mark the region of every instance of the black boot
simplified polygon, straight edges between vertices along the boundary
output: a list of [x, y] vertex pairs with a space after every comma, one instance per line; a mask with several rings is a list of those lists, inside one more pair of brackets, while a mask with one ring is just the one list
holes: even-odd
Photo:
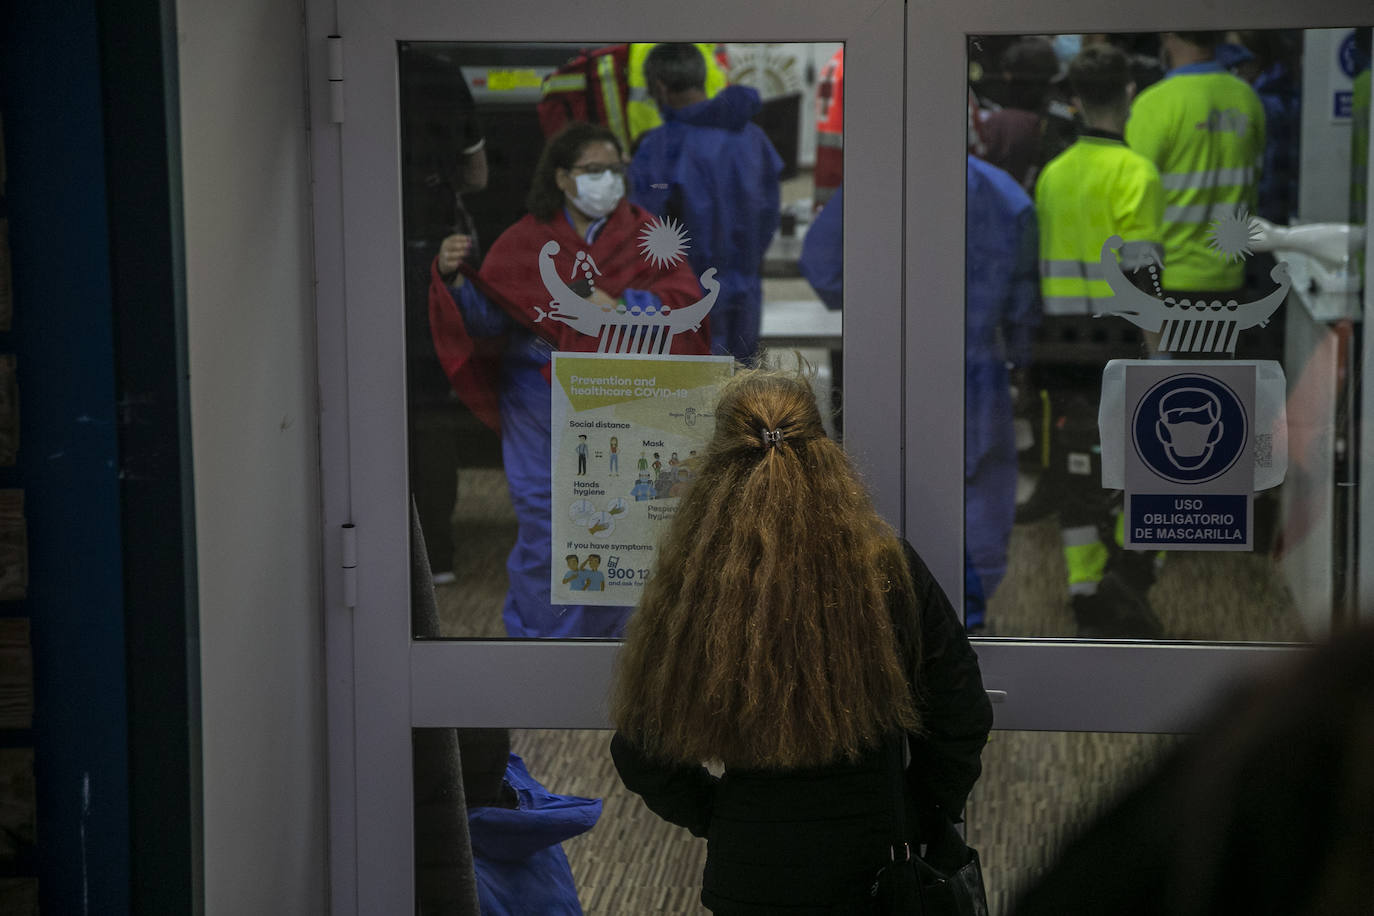
[[1129, 581], [1118, 571], [1108, 570], [1099, 584], [1096, 593], [1089, 595], [1075, 595], [1072, 600], [1074, 614], [1078, 625], [1078, 636], [1085, 638], [1116, 638], [1157, 639], [1163, 636], [1162, 624], [1150, 606], [1145, 592]]

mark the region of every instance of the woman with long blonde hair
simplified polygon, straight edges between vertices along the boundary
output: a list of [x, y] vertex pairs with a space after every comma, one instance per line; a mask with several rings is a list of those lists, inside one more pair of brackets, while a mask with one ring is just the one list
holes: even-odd
[[[912, 759], [906, 771], [907, 823], [929, 837], [958, 819], [980, 769], [979, 755], [992, 721], [974, 653], [948, 600], [914, 551], [880, 518], [844, 452], [825, 433], [810, 384], [799, 375], [752, 369], [728, 382], [716, 408], [714, 438], [658, 552], [658, 561], [628, 628], [612, 695], [613, 757], [622, 778], [658, 815], [709, 839], [701, 902], [716, 914], [785, 912], [791, 914], [847, 912], [889, 856], [892, 793], [883, 748], [905, 734]], [[718, 778], [704, 764], [724, 769]]]

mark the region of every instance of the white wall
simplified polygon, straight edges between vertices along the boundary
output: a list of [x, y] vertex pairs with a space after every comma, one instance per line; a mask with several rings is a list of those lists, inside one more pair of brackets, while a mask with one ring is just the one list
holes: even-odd
[[1298, 214], [1303, 222], [1347, 222], [1350, 208], [1351, 120], [1333, 118], [1333, 92], [1337, 89], [1351, 89], [1351, 80], [1338, 71], [1336, 64], [1340, 42], [1352, 31], [1347, 28], [1335, 29], [1309, 29], [1304, 34], [1303, 55], [1299, 201]]
[[208, 916], [326, 913], [327, 907], [324, 700], [320, 568], [319, 466], [302, 4], [275, 0], [177, 0], [187, 263], [189, 360], [199, 572], [203, 730], [205, 897]]

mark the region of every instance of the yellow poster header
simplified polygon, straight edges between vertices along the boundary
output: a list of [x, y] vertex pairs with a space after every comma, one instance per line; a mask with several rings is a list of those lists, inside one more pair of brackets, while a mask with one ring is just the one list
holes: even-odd
[[559, 354], [554, 364], [556, 380], [566, 394], [574, 413], [636, 401], [652, 401], [666, 403], [687, 400], [698, 389], [718, 384], [721, 378], [720, 360], [716, 358], [667, 356], [652, 358], [626, 359], [622, 357], [581, 357]]

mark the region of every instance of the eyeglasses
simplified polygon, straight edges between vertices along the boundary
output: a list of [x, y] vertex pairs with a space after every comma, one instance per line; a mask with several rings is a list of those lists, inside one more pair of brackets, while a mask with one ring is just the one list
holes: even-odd
[[568, 171], [574, 174], [599, 175], [610, 172], [618, 176], [625, 176], [628, 167], [623, 163], [608, 164], [604, 163], [587, 163], [572, 166]]

